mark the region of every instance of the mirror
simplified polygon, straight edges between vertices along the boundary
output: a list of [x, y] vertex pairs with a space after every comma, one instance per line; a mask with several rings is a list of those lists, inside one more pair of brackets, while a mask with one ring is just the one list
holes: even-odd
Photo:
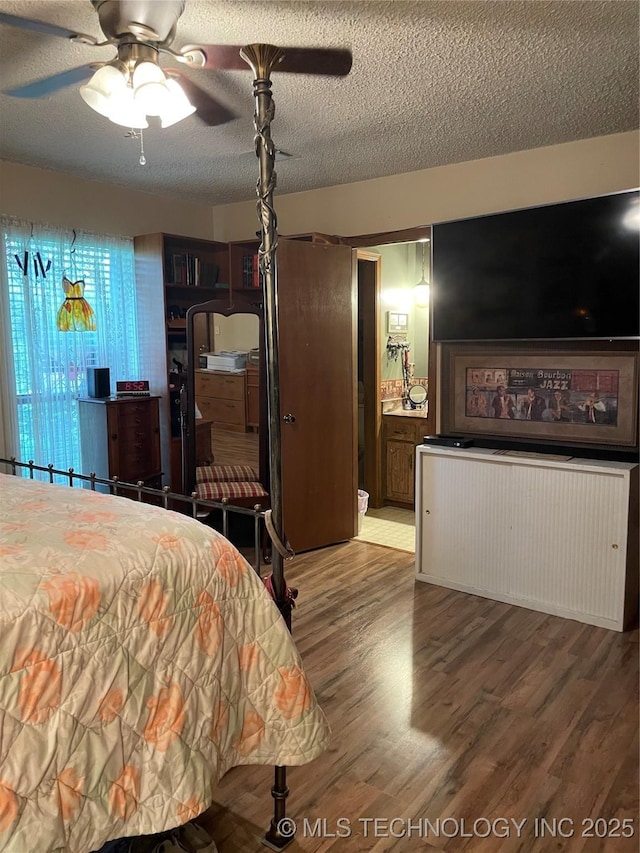
[[427, 399], [427, 389], [422, 385], [412, 385], [409, 389], [408, 396], [412, 409], [419, 409], [424, 407]]
[[[257, 393], [257, 372], [259, 364], [260, 325], [258, 315], [239, 313], [228, 316], [218, 313], [203, 315], [206, 341], [199, 342], [196, 369], [195, 395], [197, 432], [201, 437], [195, 464], [202, 464], [209, 459], [219, 465], [248, 465], [255, 470], [257, 480], [259, 469], [259, 420], [251, 395]], [[206, 453], [206, 424], [210, 425], [210, 451]]]
[[266, 440], [266, 388], [262, 360], [264, 330], [261, 304], [232, 306], [225, 302], [218, 300], [191, 307], [187, 314], [187, 359], [186, 430], [183, 487], [188, 491], [192, 490], [198, 466], [209, 464], [249, 466], [255, 473], [255, 480], [266, 482], [267, 461]]

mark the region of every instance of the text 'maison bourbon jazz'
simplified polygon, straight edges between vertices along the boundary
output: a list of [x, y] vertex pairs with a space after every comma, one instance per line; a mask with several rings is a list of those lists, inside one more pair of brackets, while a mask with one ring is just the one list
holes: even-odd
[[491, 418], [545, 422], [552, 424], [581, 424], [586, 426], [596, 424], [617, 425], [618, 414], [619, 370], [551, 368], [510, 366], [506, 367], [471, 367], [466, 370], [466, 393], [465, 416], [471, 418]]

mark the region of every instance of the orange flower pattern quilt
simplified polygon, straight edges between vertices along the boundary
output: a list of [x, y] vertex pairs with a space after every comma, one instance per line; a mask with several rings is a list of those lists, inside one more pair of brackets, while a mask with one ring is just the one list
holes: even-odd
[[243, 764], [301, 765], [315, 758], [328, 746], [328, 726], [304, 672], [301, 659], [281, 617], [259, 578], [237, 550], [217, 532], [182, 514], [91, 491], [0, 475], [0, 852], [13, 853], [60, 851], [88, 853], [114, 838], [160, 832], [195, 818], [211, 804], [217, 781], [232, 767]]

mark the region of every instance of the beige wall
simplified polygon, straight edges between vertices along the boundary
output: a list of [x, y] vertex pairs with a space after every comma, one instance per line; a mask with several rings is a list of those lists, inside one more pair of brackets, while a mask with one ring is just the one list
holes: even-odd
[[[629, 132], [355, 183], [296, 194], [275, 194], [280, 235], [317, 231], [346, 236], [394, 230], [497, 211], [619, 191], [640, 185], [640, 133]], [[211, 208], [0, 160], [0, 212], [31, 220], [129, 236], [162, 231], [207, 239], [228, 240], [254, 238], [258, 224], [254, 200]], [[282, 174], [281, 184], [286, 186], [286, 164], [278, 164]]]
[[6, 214], [29, 220], [91, 231], [129, 236], [160, 232], [179, 234], [213, 240], [213, 220], [211, 207], [191, 204], [108, 184], [92, 181], [0, 160], [0, 213]]
[[[493, 212], [603, 194], [637, 187], [640, 183], [639, 155], [640, 135], [637, 131], [574, 142], [356, 183], [296, 194], [274, 196], [278, 219], [278, 231], [282, 235], [316, 231], [344, 236], [390, 231]], [[213, 209], [216, 238], [223, 241], [252, 238], [257, 226], [255, 205], [253, 201], [217, 207]], [[286, 164], [278, 164], [282, 173], [281, 186], [286, 186]]]

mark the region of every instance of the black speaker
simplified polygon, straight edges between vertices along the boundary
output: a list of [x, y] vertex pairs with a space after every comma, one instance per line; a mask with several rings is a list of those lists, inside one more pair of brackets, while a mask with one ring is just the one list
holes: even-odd
[[105, 398], [110, 396], [110, 372], [109, 368], [88, 368], [87, 371], [88, 396], [94, 398]]

